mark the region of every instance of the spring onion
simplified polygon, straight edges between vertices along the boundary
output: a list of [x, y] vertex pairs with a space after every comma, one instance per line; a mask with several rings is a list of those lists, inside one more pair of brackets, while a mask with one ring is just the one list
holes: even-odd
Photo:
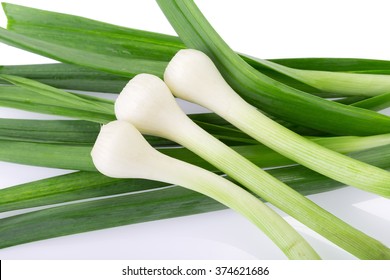
[[225, 81], [211, 60], [202, 52], [195, 50], [188, 49], [179, 51], [168, 65], [164, 75], [164, 80], [175, 95], [185, 100], [199, 104], [213, 111], [246, 133], [272, 149], [301, 164], [331, 178], [342, 182], [385, 197], [390, 197], [390, 173], [381, 169], [365, 164], [329, 150], [306, 139], [271, 120], [241, 98]]
[[[166, 138], [176, 142], [196, 153], [259, 196], [273, 204], [346, 250], [361, 258], [381, 258], [386, 257], [390, 254], [390, 250], [377, 241], [350, 226], [268, 174], [210, 135], [192, 122], [178, 106], [172, 94], [164, 82], [155, 76], [147, 74], [140, 74], [135, 77], [127, 84], [115, 102], [115, 112], [117, 119], [130, 122], [142, 133]], [[209, 100], [216, 102], [225, 102], [216, 99], [214, 95], [209, 95]]]
[[179, 185], [206, 195], [237, 211], [246, 217], [266, 233], [285, 254], [292, 259], [318, 259], [319, 257], [306, 241], [276, 213], [251, 194], [229, 181], [206, 170], [164, 155], [151, 147], [134, 126], [124, 121], [114, 121], [102, 127], [91, 153], [94, 164], [99, 171], [107, 176], [117, 178], [140, 178], [166, 182]]
[[156, 0], [167, 18], [187, 47], [200, 50], [207, 54], [213, 60], [224, 77], [237, 93], [254, 106], [270, 114], [288, 121], [317, 130], [339, 135], [365, 135], [382, 134], [390, 132], [390, 117], [366, 110], [333, 102], [295, 89], [274, 80], [259, 72], [241, 58], [226, 44], [209, 23], [192, 0]]

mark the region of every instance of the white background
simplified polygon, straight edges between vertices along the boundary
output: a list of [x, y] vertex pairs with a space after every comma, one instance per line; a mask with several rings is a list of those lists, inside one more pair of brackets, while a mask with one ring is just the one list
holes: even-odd
[[[343, 1], [337, 0], [325, 1], [295, 0], [251, 1], [247, 0], [233, 1], [200, 1], [195, 1], [223, 38], [237, 51], [262, 58], [307, 57], [354, 57], [384, 59], [390, 60], [390, 47], [388, 6], [387, 1]], [[239, 215], [229, 210], [225, 210], [212, 213], [126, 226], [31, 243], [0, 250], [0, 259], [285, 259], [284, 255], [256, 228]], [[175, 34], [155, 2], [151, 0], [123, 1], [116, 0], [104, 1], [46, 1], [10, 0], [7, 2], [83, 16], [129, 27], [170, 34]], [[390, 206], [388, 200], [351, 188], [346, 188], [341, 190], [310, 196], [314, 201], [359, 229], [390, 246]], [[0, 162], [0, 188], [6, 187], [59, 174], [63, 174], [68, 171], [40, 168]], [[337, 248], [291, 218], [286, 217], [318, 251], [324, 259], [354, 259], [351, 255]], [[0, 65], [38, 63], [52, 62], [51, 60], [0, 44]], [[47, 116], [0, 108], [0, 118], [45, 118]], [[4, 27], [6, 23], [5, 17], [0, 14], [0, 25]], [[190, 106], [187, 110], [199, 110]]]

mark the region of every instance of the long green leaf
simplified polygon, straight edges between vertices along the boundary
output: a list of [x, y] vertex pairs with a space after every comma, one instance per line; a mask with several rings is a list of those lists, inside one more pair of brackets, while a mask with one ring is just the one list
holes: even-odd
[[31, 165], [66, 169], [75, 170], [96, 171], [90, 156], [91, 146], [75, 146], [77, 145], [35, 143], [7, 140], [0, 140], [0, 160], [10, 162]]
[[[0, 140], [0, 160], [10, 162], [22, 164], [64, 169], [88, 171], [96, 171], [91, 159], [90, 154], [92, 146], [81, 145], [55, 144], [26, 142], [9, 140]], [[292, 162], [284, 157], [263, 146], [251, 145], [249, 146], [232, 146], [236, 151], [259, 165], [263, 167], [275, 166], [287, 164], [292, 164]], [[186, 149], [185, 148], [163, 148], [159, 150], [168, 155], [188, 162], [202, 167], [214, 170], [209, 163], [205, 161]]]
[[0, 74], [15, 75], [35, 80], [58, 88], [67, 89], [96, 92], [119, 93], [124, 87], [130, 78], [133, 78], [129, 75], [128, 77], [124, 77], [75, 65], [60, 63], [49, 64], [4, 66], [0, 67]]
[[10, 119], [0, 118], [0, 139], [5, 140], [45, 143], [58, 143], [82, 145], [87, 145], [91, 146], [95, 141], [100, 129], [100, 125], [97, 123], [78, 120], [41, 120], [19, 119]]
[[2, 28], [0, 28], [0, 41], [9, 45], [23, 49], [27, 51], [43, 55], [50, 58], [63, 62], [69, 63], [73, 63], [120, 75], [127, 77], [140, 73], [148, 73], [158, 75], [162, 73], [166, 66], [166, 62], [146, 60], [148, 59], [130, 58], [126, 59], [119, 57], [108, 56], [103, 54], [93, 53], [85, 50], [75, 49], [68, 47], [32, 38], [12, 32]]
[[149, 192], [94, 201], [74, 204], [66, 206], [62, 206], [2, 219], [0, 226], [0, 249], [11, 246], [44, 239], [117, 226], [169, 218], [207, 212], [214, 210], [223, 209], [223, 206], [215, 203], [212, 199], [206, 198], [197, 193], [192, 192], [183, 188], [173, 188], [163, 189], [158, 192]]
[[[63, 32], [58, 32], [54, 36], [52, 26], [57, 26], [65, 15], [21, 7], [14, 7], [10, 5], [5, 5], [9, 19], [9, 28], [13, 28], [24, 35], [4, 32], [3, 37], [0, 30], [0, 37], [7, 41], [17, 42], [20, 47], [27, 46], [26, 42], [40, 46], [34, 50], [47, 49], [41, 44], [49, 44], [48, 48], [51, 54], [57, 44], [66, 49], [56, 52], [57, 57], [52, 57], [65, 62], [64, 58], [59, 58], [58, 55], [65, 52], [63, 56], [71, 57], [80, 55], [78, 51], [83, 52], [83, 59], [74, 59], [69, 62], [111, 72], [115, 69], [114, 65], [106, 66], [107, 57], [119, 58], [126, 62], [127, 71], [123, 71], [122, 63], [117, 65], [117, 74], [130, 76], [140, 70], [137, 62], [126, 61], [125, 54], [137, 47], [142, 47], [145, 42], [152, 41], [152, 45], [158, 45], [162, 37], [169, 38], [170, 42], [176, 40], [171, 37], [153, 33], [147, 33], [152, 38], [140, 39], [136, 36], [146, 37], [142, 31], [120, 28], [116, 33], [112, 34], [117, 27], [111, 25], [107, 26], [94, 21], [76, 17], [62, 23], [62, 31], [67, 30], [75, 36], [80, 33], [84, 33], [79, 26], [84, 24], [89, 26], [88, 35], [94, 38], [93, 44], [77, 44], [68, 38], [66, 39], [62, 37]], [[253, 75], [266, 78], [256, 82], [256, 86], [252, 83], [242, 83], [238, 91], [262, 109], [272, 114], [303, 125], [338, 134], [349, 134], [362, 135], [386, 133], [390, 131], [390, 119], [386, 116], [325, 101], [281, 85], [275, 88], [273, 81], [255, 71]], [[115, 49], [114, 53], [107, 53], [107, 48], [97, 47], [103, 52], [106, 58], [102, 63], [94, 58], [85, 56], [87, 51], [79, 48], [86, 48], [94, 44], [104, 44], [105, 39], [110, 42], [125, 37], [126, 39], [136, 37], [140, 45], [124, 46], [128, 50], [118, 53]], [[34, 26], [34, 21], [37, 27], [36, 31], [41, 30], [40, 37], [49, 41], [43, 41], [28, 37], [26, 41], [21, 40], [29, 31], [29, 26]], [[44, 16], [50, 24], [50, 28], [43, 28], [38, 19]], [[164, 56], [164, 51], [157, 49], [157, 57]], [[293, 104], [299, 104], [299, 110], [291, 110]], [[360, 122], [359, 126], [351, 125], [356, 118]], [[195, 35], [191, 34], [191, 40], [197, 39]], [[177, 40], [173, 44], [173, 49], [178, 45]], [[140, 71], [155, 74], [150, 68], [149, 71]], [[257, 94], [253, 94], [253, 90], [262, 91]], [[290, 106], [285, 106], [280, 102], [287, 102]], [[157, 74], [161, 75], [164, 65]], [[326, 115], [320, 110], [328, 110]], [[91, 49], [89, 53], [98, 54]], [[133, 59], [139, 59], [140, 54]], [[134, 67], [129, 72], [129, 67]], [[241, 70], [236, 73], [246, 72]], [[36, 37], [35, 31], [31, 31]], [[21, 21], [20, 26], [16, 23]], [[351, 117], [355, 118], [352, 123]], [[221, 51], [218, 55], [223, 55]], [[248, 65], [244, 63], [242, 66]]]
[[[46, 11], [10, 4], [4, 3], [3, 6], [8, 19], [8, 29], [24, 35], [32, 35], [39, 34], [40, 39], [52, 42], [64, 41], [67, 46], [74, 48], [78, 47], [80, 40], [84, 42], [88, 42], [88, 48], [94, 52], [127, 58], [130, 51], [132, 56], [146, 58], [153, 60], [169, 61], [172, 55], [185, 46], [178, 37], [131, 29], [113, 25], [80, 17]], [[367, 69], [372, 73], [372, 71], [389, 71], [389, 62], [383, 61], [367, 60], [345, 59], [331, 59], [327, 60], [307, 59], [280, 59], [271, 61], [293, 68], [310, 70], [335, 71], [340, 71], [349, 72], [358, 70], [361, 72]], [[247, 56], [241, 55], [247, 62], [257, 69], [270, 75], [274, 78], [289, 81], [284, 76], [275, 71], [269, 71], [269, 68], [257, 60]], [[310, 87], [296, 81], [290, 80], [295, 85], [310, 91]], [[103, 36], [106, 40], [101, 40]], [[44, 20], [45, 24], [41, 24]]]
[[[223, 209], [222, 205], [211, 199], [198, 193], [179, 187], [171, 187], [169, 188], [157, 188], [147, 192], [129, 194], [122, 196], [72, 204], [50, 208], [1, 219], [0, 228], [0, 248], [61, 236], [124, 225], [169, 218], [208, 212]], [[46, 205], [52, 203], [64, 202], [63, 198], [72, 200], [126, 192], [132, 192], [143, 189], [150, 190], [150, 182], [129, 180], [103, 179], [101, 184], [96, 184], [96, 180], [90, 181], [94, 177], [87, 173], [78, 173], [69, 175], [66, 180], [60, 179], [60, 184], [52, 188], [48, 187], [59, 178], [54, 178], [0, 191], [6, 194], [2, 210], [8, 210], [41, 205]], [[295, 188], [303, 194], [311, 194], [341, 187], [339, 183], [300, 166], [295, 166], [268, 171]], [[374, 149], [350, 155], [360, 160], [385, 168], [390, 166], [390, 153], [385, 153], [385, 160], [382, 156], [384, 147], [379, 147]], [[19, 201], [12, 201], [15, 192], [22, 194], [23, 198]], [[35, 195], [32, 190], [40, 186], [44, 188]], [[79, 187], [76, 181], [77, 178], [86, 185]], [[65, 184], [66, 190], [61, 191], [62, 184]], [[7, 201], [7, 191], [11, 201]], [[111, 187], [108, 182], [113, 180]]]
[[[0, 66], [0, 74], [14, 75], [29, 78], [58, 88], [88, 91], [115, 93], [119, 93], [123, 88], [132, 76], [124, 77], [76, 65], [61, 63], [52, 63], [50, 64], [18, 65]], [[311, 69], [325, 71], [342, 71], [347, 72], [372, 73], [373, 71], [390, 74], [390, 61], [360, 59], [332, 58], [299, 58], [295, 59], [271, 59], [270, 61], [276, 62], [283, 65], [289, 65], [294, 68], [301, 69]], [[272, 78], [290, 86], [307, 92], [314, 93], [319, 91], [297, 81], [269, 69], [263, 68], [258, 65], [250, 63], [250, 60], [245, 60], [254, 67]], [[161, 72], [158, 76], [162, 76]]]
[[387, 108], [390, 107], [390, 93], [387, 93], [380, 95], [356, 102], [350, 105], [357, 107], [364, 108], [366, 109], [379, 111]]
[[[89, 122], [81, 121], [55, 120], [20, 120], [0, 119], [0, 160], [17, 163], [75, 170], [96, 171], [90, 159], [90, 151], [100, 129], [100, 125]], [[389, 144], [390, 134], [386, 134], [368, 137], [340, 137], [310, 138], [315, 142], [339, 152], [345, 153], [362, 150], [378, 146]], [[291, 164], [293, 162], [262, 145], [257, 145], [231, 146], [235, 150], [255, 163], [263, 167]], [[174, 147], [172, 148], [159, 148], [162, 152], [174, 157], [208, 168], [211, 166], [186, 149]], [[222, 132], [223, 137], [230, 141], [236, 139], [235, 132], [222, 127], [217, 129], [227, 131], [226, 135]], [[167, 144], [164, 139], [148, 137], [149, 142], [157, 146]], [[198, 119], [202, 119], [202, 115], [198, 115]], [[209, 130], [213, 133], [217, 130]], [[240, 143], [245, 143], [243, 139]]]
[[260, 73], [235, 54], [210, 25], [193, 2], [189, 0], [176, 1], [156, 0], [187, 47], [199, 49], [209, 55], [214, 61], [225, 78], [238, 93], [252, 104], [269, 113], [284, 119], [309, 127], [336, 134], [342, 134], [365, 135], [387, 133], [390, 129], [390, 117], [366, 110], [332, 102], [314, 96], [279, 83]]
[[[75, 65], [60, 63], [55, 63], [51, 64], [21, 65], [0, 67], [0, 74], [15, 75], [38, 81], [54, 87], [66, 89], [86, 91], [99, 92], [118, 93], [124, 88], [130, 77], [127, 78]], [[389, 107], [388, 102], [387, 94], [377, 98], [370, 98], [365, 102], [366, 97], [358, 96], [353, 96], [333, 101], [376, 111]], [[295, 80], [284, 76], [280, 77], [269, 72], [268, 75], [278, 80], [295, 88], [301, 89], [308, 92], [314, 91], [302, 84], [298, 84]], [[298, 64], [301, 59], [296, 59]], [[357, 60], [358, 65], [361, 60]], [[265, 68], [262, 72], [267, 72]], [[0, 79], [0, 84], [4, 81]], [[302, 59], [304, 62], [308, 59]], [[315, 63], [317, 59], [313, 59]]]
[[79, 200], [83, 199], [108, 196], [117, 194], [137, 192], [163, 187], [169, 185], [165, 183], [140, 179], [117, 179], [107, 177], [97, 172], [92, 172], [80, 171], [72, 173], [32, 182], [7, 188], [0, 190], [0, 212], [54, 204]]
[[65, 104], [69, 107], [74, 107], [80, 110], [86, 110], [99, 113], [110, 114], [113, 112], [113, 105], [112, 101], [111, 104], [106, 100], [99, 98], [89, 96], [88, 98], [61, 90], [41, 83], [33, 80], [21, 77], [10, 75], [0, 75], [0, 78], [22, 88], [32, 91], [45, 97], [47, 97], [56, 101], [60, 104]]
[[[29, 79], [13, 76], [12, 79], [14, 83], [21, 87], [5, 86], [0, 86], [0, 106], [15, 108], [30, 111], [48, 114], [63, 116], [101, 123], [106, 123], [115, 119], [113, 102], [109, 100], [90, 96], [65, 92], [63, 91]], [[193, 114], [189, 116], [201, 126], [216, 137], [229, 144], [240, 144], [257, 143], [253, 139], [238, 130], [214, 114]], [[308, 135], [318, 135], [314, 130], [314, 132], [301, 127], [293, 126], [289, 123], [283, 122], [284, 125], [298, 132], [302, 132]], [[162, 145], [171, 144], [169, 141], [154, 137], [148, 137], [153, 143]], [[60, 101], [57, 95], [62, 96]], [[88, 106], [84, 106], [87, 101]]]
[[93, 112], [75, 108], [66, 104], [58, 102], [58, 100], [45, 96], [43, 96], [29, 90], [13, 86], [0, 86], [0, 106], [14, 108], [29, 111], [47, 114], [64, 116], [84, 120], [105, 123], [115, 119], [114, 114], [108, 114]]
[[[149, 190], [167, 186], [164, 183], [138, 179], [121, 179], [109, 178], [97, 172], [77, 172], [15, 186], [0, 190], [0, 212], [65, 202], [132, 192]], [[301, 166], [297, 165], [267, 170], [271, 175], [276, 177], [301, 193], [305, 195], [331, 190], [342, 186], [342, 184], [319, 174]], [[390, 160], [389, 145], [382, 146], [362, 151], [351, 153], [350, 156], [373, 165], [386, 169], [390, 168]]]

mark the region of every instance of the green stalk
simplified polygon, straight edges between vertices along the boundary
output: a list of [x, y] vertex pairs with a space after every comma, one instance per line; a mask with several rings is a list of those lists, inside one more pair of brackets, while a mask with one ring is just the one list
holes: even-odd
[[366, 109], [379, 111], [387, 108], [390, 107], [390, 93], [387, 93], [376, 96], [360, 101], [356, 102], [350, 105], [357, 107], [364, 108]]
[[220, 204], [216, 204], [215, 201], [202, 195], [180, 187], [162, 189], [155, 192], [145, 192], [111, 198], [73, 204], [56, 207], [2, 219], [0, 225], [0, 248], [4, 248], [29, 242], [95, 230], [130, 224], [144, 222], [213, 211], [225, 208]]
[[352, 95], [375, 96], [390, 92], [390, 78], [388, 75], [380, 74], [371, 74], [349, 73], [333, 72], [313, 70], [306, 70], [294, 69], [265, 60], [257, 60], [262, 64], [274, 70], [307, 84], [324, 92], [328, 92], [345, 95]]
[[[265, 176], [267, 173], [260, 173], [258, 167], [247, 161], [237, 154], [231, 152], [229, 149], [222, 146], [216, 141], [212, 141], [209, 136], [198, 130], [190, 129], [188, 125], [186, 128], [187, 134], [175, 137], [175, 141], [190, 149], [209, 161], [230, 176], [242, 184], [250, 190], [325, 237], [344, 249], [361, 258], [390, 258], [390, 250], [376, 240], [357, 230], [309, 200], [302, 196], [271, 176]], [[368, 253], [369, 247], [372, 251]]]
[[[0, 74], [15, 75], [35, 80], [58, 88], [98, 92], [119, 93], [132, 76], [124, 77], [76, 65], [60, 63], [52, 63], [50, 64], [18, 65], [0, 66]], [[270, 59], [269, 61], [275, 62], [281, 65], [289, 65], [294, 68], [309, 69], [313, 69], [319, 71], [340, 71], [366, 73], [390, 73], [389, 67], [390, 61], [360, 59], [332, 58], [294, 58], [292, 59]], [[300, 90], [312, 93], [319, 91], [293, 79], [287, 77], [267, 68], [262, 67], [253, 60], [243, 57], [250, 65], [268, 76], [285, 84]], [[162, 78], [162, 72], [157, 74]], [[327, 97], [330, 94], [324, 93]]]
[[161, 8], [187, 47], [201, 50], [211, 57], [229, 84], [245, 99], [255, 106], [266, 112], [304, 126], [336, 134], [366, 135], [386, 133], [390, 128], [390, 118], [370, 111], [328, 101], [294, 89], [279, 83], [260, 73], [235, 54], [210, 25], [193, 2], [188, 0], [177, 1], [156, 0]]
[[[146, 74], [141, 74], [132, 79], [126, 86], [117, 99], [115, 105], [115, 113], [118, 120], [126, 121], [134, 125], [142, 133], [166, 138], [176, 142], [197, 154], [247, 188], [251, 191], [324, 236], [344, 249], [361, 258], [390, 258], [390, 250], [380, 243], [342, 221], [267, 173], [203, 130], [189, 119], [178, 106], [166, 84], [157, 77]], [[218, 99], [211, 95], [215, 93], [218, 98], [220, 84], [213, 74], [208, 71], [202, 73], [208, 77], [198, 84], [213, 87], [209, 90], [213, 93], [200, 91], [195, 84], [190, 85], [187, 83], [185, 87], [201, 95], [205, 94], [212, 103], [218, 103]], [[228, 106], [223, 109], [229, 114], [235, 115], [234, 103], [228, 98], [220, 104]], [[201, 71], [205, 69], [185, 62], [186, 67]], [[167, 73], [171, 73], [173, 66], [168, 66], [165, 76], [167, 81]], [[178, 71], [179, 75], [186, 75], [186, 71]], [[194, 77], [198, 77], [202, 80], [203, 76], [196, 73]], [[373, 247], [377, 248], [368, 253], [367, 249]], [[172, 85], [170, 78], [167, 85]]]
[[107, 176], [117, 178], [140, 178], [160, 181], [185, 187], [208, 196], [234, 210], [250, 221], [265, 233], [283, 252], [290, 259], [319, 259], [318, 255], [301, 235], [278, 214], [250, 193], [231, 182], [207, 170], [163, 154], [152, 147], [132, 124], [119, 120], [103, 125], [91, 152], [93, 162], [98, 171]]
[[61, 104], [65, 103], [69, 107], [73, 107], [78, 108], [81, 110], [90, 111], [99, 113], [108, 114], [112, 113], [113, 109], [113, 102], [108, 102], [108, 100], [103, 99], [90, 96], [82, 96], [70, 93], [47, 85], [37, 82], [33, 80], [21, 77], [9, 75], [0, 75], [0, 78], [22, 88], [32, 91], [45, 97], [51, 98], [60, 103]]
[[[90, 69], [74, 65], [56, 63], [56, 64], [23, 65], [7, 66], [0, 67], [0, 74], [15, 75], [35, 80], [54, 87], [68, 89], [86, 91], [119, 93], [123, 88], [131, 77], [127, 78]], [[389, 104], [388, 94], [384, 94], [377, 97], [373, 97], [365, 101], [366, 97], [362, 96], [353, 96], [335, 101], [337, 102], [370, 110], [377, 111], [387, 108]], [[291, 80], [284, 79], [284, 83], [297, 88], [301, 87]], [[0, 78], [0, 83], [3, 81]], [[265, 68], [263, 72], [267, 70]]]
[[[390, 173], [381, 169], [360, 162], [330, 150], [304, 138], [270, 119], [242, 99], [224, 80], [213, 63], [204, 53], [194, 50], [183, 50], [178, 52], [169, 64], [164, 75], [165, 82], [176, 96], [207, 108], [219, 115], [241, 130], [260, 142], [290, 159], [333, 179], [385, 197], [390, 197]], [[118, 119], [118, 101], [123, 93], [128, 94], [127, 92], [130, 82], [118, 98], [115, 105], [116, 115]], [[131, 95], [136, 96], [137, 88]]]
[[103, 123], [113, 120], [114, 118], [113, 114], [107, 114], [95, 111], [85, 110], [83, 106], [76, 106], [69, 104], [66, 102], [59, 102], [55, 97], [56, 93], [53, 93], [53, 97], [44, 96], [23, 88], [11, 86], [0, 86], [0, 106], [14, 108], [34, 112], [44, 113], [47, 114], [64, 116], [89, 121], [93, 121]]
[[[147, 180], [135, 179], [119, 179], [109, 178], [97, 172], [90, 172], [82, 171], [10, 187], [0, 190], [0, 212], [20, 209], [65, 202], [124, 193], [148, 190], [165, 186], [165, 184]], [[297, 165], [265, 170], [270, 174], [304, 195], [314, 194], [342, 187], [342, 183], [330, 179], [302, 166]], [[390, 154], [389, 152], [390, 144], [366, 150], [350, 153], [349, 156], [384, 169], [390, 169]], [[261, 151], [251, 149], [247, 147], [240, 147], [237, 151], [242, 155], [256, 163], [259, 166], [265, 166], [269, 165], [266, 158]], [[182, 159], [214, 172], [219, 172], [216, 168], [210, 165], [198, 158], [191, 160], [191, 156], [185, 157], [185, 149], [179, 149], [181, 155], [167, 153], [171, 156]]]
[[60, 63], [54, 63], [50, 64], [18, 65], [0, 66], [0, 74], [14, 75], [38, 81], [40, 82], [57, 88], [95, 92], [119, 93], [132, 76], [124, 77], [75, 65]]

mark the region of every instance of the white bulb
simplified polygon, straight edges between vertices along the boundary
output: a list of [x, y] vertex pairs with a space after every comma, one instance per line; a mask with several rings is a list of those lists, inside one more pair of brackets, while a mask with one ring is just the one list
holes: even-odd
[[124, 120], [130, 122], [139, 130], [145, 134], [156, 135], [163, 136], [179, 128], [175, 128], [174, 125], [179, 125], [180, 121], [176, 121], [186, 118], [185, 114], [178, 105], [174, 97], [164, 82], [159, 78], [153, 75], [147, 74], [140, 74], [131, 79], [120, 94], [115, 103], [115, 113], [118, 120]]

